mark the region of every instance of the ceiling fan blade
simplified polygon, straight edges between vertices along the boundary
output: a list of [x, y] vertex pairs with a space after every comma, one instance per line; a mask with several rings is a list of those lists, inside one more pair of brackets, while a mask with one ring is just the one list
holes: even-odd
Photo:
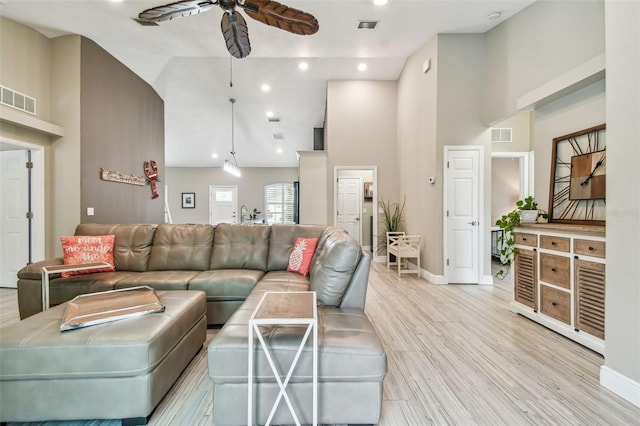
[[152, 8], [145, 10], [138, 15], [138, 18], [145, 21], [155, 22], [159, 22], [192, 15], [207, 11], [218, 5], [219, 0], [184, 0]]
[[251, 51], [247, 25], [245, 19], [237, 12], [234, 11], [230, 13], [224, 13], [221, 22], [221, 28], [226, 44], [227, 48], [231, 55], [239, 59], [247, 57]]
[[265, 24], [300, 35], [310, 35], [316, 33], [319, 28], [318, 20], [312, 15], [303, 11], [283, 5], [275, 1], [269, 0], [247, 0], [243, 2], [238, 2], [238, 6], [242, 7], [249, 16]]

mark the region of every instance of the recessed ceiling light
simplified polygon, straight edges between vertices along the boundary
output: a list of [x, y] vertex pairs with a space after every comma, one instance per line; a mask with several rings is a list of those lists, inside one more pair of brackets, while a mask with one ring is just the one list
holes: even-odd
[[274, 116], [274, 113], [271, 111], [267, 111], [266, 114], [266, 116], [270, 118]]
[[276, 151], [278, 154], [282, 154], [283, 150], [283, 149], [279, 147], [279, 149], [278, 147]]
[[305, 71], [303, 70], [307, 70], [309, 66], [307, 62], [300, 62], [298, 66], [299, 69]]
[[388, 0], [373, 0], [373, 3], [376, 5], [381, 6], [387, 4]]
[[261, 89], [263, 92], [267, 92], [271, 90], [271, 88], [269, 84], [265, 83], [261, 85]]
[[357, 67], [359, 71], [366, 71], [367, 69], [368, 68], [366, 63], [362, 63], [358, 64], [358, 67]]
[[501, 12], [497, 11], [495, 11], [491, 13], [487, 16], [489, 18], [487, 19], [493, 20], [497, 19], [501, 17]]
[[218, 154], [216, 153], [212, 153], [211, 156], [213, 159], [217, 159], [218, 158]]

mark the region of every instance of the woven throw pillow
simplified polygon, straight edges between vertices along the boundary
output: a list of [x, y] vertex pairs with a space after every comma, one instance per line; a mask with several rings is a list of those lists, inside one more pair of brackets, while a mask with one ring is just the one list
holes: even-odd
[[287, 269], [290, 272], [295, 272], [306, 276], [309, 272], [311, 261], [316, 249], [318, 238], [308, 238], [298, 237], [291, 252]]
[[90, 270], [66, 272], [61, 273], [62, 278], [77, 275], [88, 274], [98, 272], [110, 272], [115, 271], [113, 252], [115, 240], [115, 235], [103, 235], [99, 236], [65, 236], [61, 237], [63, 253], [63, 261], [65, 265], [76, 264], [84, 264], [98, 262], [110, 263], [111, 267], [99, 268]]

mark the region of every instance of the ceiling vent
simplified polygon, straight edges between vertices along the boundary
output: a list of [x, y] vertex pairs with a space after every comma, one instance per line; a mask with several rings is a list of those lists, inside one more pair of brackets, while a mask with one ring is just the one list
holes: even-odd
[[278, 117], [269, 117], [268, 120], [269, 123], [278, 123], [280, 122], [280, 118]]
[[280, 141], [286, 140], [285, 139], [285, 134], [283, 133], [273, 133], [273, 140]]
[[36, 113], [36, 99], [21, 93], [9, 88], [0, 85], [0, 103], [7, 106], [35, 115]]
[[360, 20], [358, 23], [357, 28], [360, 29], [375, 29], [379, 21], [373, 21]]
[[512, 142], [512, 128], [491, 128], [491, 143], [508, 143]]

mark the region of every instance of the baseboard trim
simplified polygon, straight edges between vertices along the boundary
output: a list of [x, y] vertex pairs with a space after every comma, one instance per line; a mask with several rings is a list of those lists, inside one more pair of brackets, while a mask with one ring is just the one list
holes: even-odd
[[638, 407], [640, 407], [640, 383], [637, 382], [627, 377], [604, 365], [600, 368], [600, 384], [607, 389]]
[[493, 275], [484, 275], [482, 276], [481, 277], [481, 282], [478, 284], [483, 285], [493, 285], [494, 283], [493, 279]]

